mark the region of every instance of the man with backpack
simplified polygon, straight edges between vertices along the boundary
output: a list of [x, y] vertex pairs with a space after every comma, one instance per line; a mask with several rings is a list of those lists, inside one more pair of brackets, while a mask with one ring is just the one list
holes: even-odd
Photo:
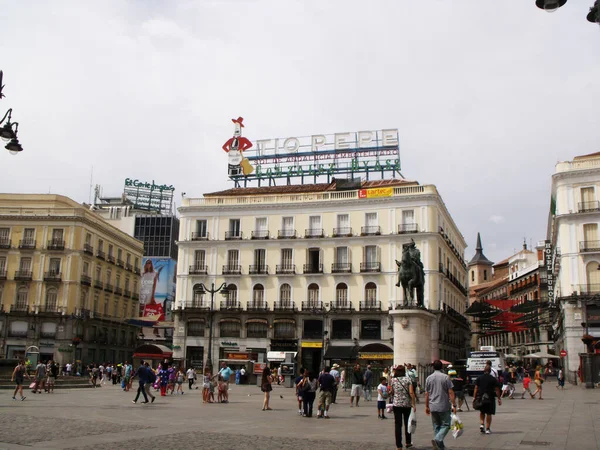
[[136, 404], [141, 392], [145, 400], [141, 403], [148, 403], [148, 397], [146, 393], [145, 387], [146, 381], [147, 383], [148, 371], [144, 365], [144, 361], [140, 361], [140, 366], [136, 371], [131, 378], [132, 381], [137, 375], [139, 381], [139, 385], [138, 387], [137, 394], [134, 400], [132, 400], [132, 403]]
[[146, 370], [147, 380], [144, 387], [146, 392], [147, 396], [151, 397], [151, 402], [154, 402], [155, 398], [155, 396], [151, 393], [151, 389], [154, 385], [157, 379], [156, 373], [154, 371], [150, 366], [148, 362], [144, 363]]

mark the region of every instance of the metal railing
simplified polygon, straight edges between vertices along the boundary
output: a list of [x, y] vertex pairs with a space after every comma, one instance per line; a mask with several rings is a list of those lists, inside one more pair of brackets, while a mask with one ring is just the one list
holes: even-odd
[[332, 302], [331, 305], [330, 309], [333, 311], [353, 311], [354, 309], [352, 302], [343, 302], [339, 303], [335, 302]]
[[239, 231], [226, 231], [225, 234], [225, 240], [239, 240], [243, 239], [243, 232]]
[[29, 305], [27, 304], [12, 304], [10, 308], [10, 311], [13, 312], [28, 312], [29, 310]]
[[207, 265], [203, 264], [195, 264], [189, 266], [189, 275], [194, 275], [207, 274]]
[[124, 261], [121, 259], [117, 258], [116, 263], [116, 265], [120, 267], [124, 267]]
[[351, 227], [339, 227], [333, 229], [333, 233], [332, 236], [335, 237], [350, 237], [354, 234]]
[[364, 262], [360, 264], [360, 271], [363, 272], [381, 272], [381, 263], [379, 262]]
[[22, 249], [35, 249], [36, 247], [36, 240], [30, 239], [19, 240], [19, 248]]
[[332, 263], [331, 273], [351, 273], [352, 271], [352, 264], [350, 263]]
[[381, 302], [379, 301], [361, 301], [359, 305], [360, 310], [363, 311], [381, 311]]
[[309, 311], [313, 310], [318, 311], [316, 310], [321, 311], [325, 308], [323, 308], [323, 303], [320, 301], [302, 301], [302, 310], [305, 311]]
[[398, 227], [398, 233], [400, 234], [415, 233], [419, 233], [418, 224], [414, 223], [407, 223], [405, 224], [400, 224]]
[[277, 301], [274, 305], [274, 311], [296, 311], [296, 308], [294, 302], [286, 302]]
[[94, 283], [94, 287], [100, 289], [104, 288], [103, 287], [103, 282], [99, 280], [95, 280]]
[[80, 278], [81, 285], [82, 284], [89, 286], [91, 285], [92, 279], [90, 276], [83, 274], [82, 274]]
[[578, 212], [587, 212], [600, 211], [600, 201], [589, 201], [587, 202], [579, 202], [578, 205]]
[[192, 232], [191, 239], [193, 241], [201, 241], [208, 240], [209, 238], [209, 233], [204, 231], [202, 232]]
[[31, 281], [32, 279], [32, 271], [30, 270], [19, 270], [15, 271], [14, 279], [17, 281]]
[[270, 237], [270, 232], [267, 230], [255, 230], [251, 232], [251, 239], [269, 239]]
[[93, 246], [92, 246], [89, 244], [84, 244], [83, 249], [84, 253], [86, 253], [92, 255], [93, 255], [94, 251]]
[[5, 236], [1, 237], [0, 238], [0, 248], [3, 249], [9, 249], [11, 246], [10, 238], [8, 237], [3, 237]]
[[44, 273], [44, 281], [60, 282], [62, 278], [62, 276], [61, 272], [51, 271], [49, 271]]
[[205, 300], [186, 300], [183, 305], [185, 309], [193, 309], [206, 310], [210, 310], [210, 302]]
[[133, 267], [131, 263], [127, 262], [125, 266], [125, 269], [129, 271], [132, 271], [133, 269]]
[[96, 256], [97, 258], [105, 260], [106, 259], [106, 255], [104, 251], [100, 250], [99, 249], [96, 253]]
[[47, 249], [50, 250], [64, 250], [65, 248], [65, 241], [62, 239], [52, 239], [47, 242]]
[[578, 285], [578, 292], [581, 294], [595, 294], [600, 293], [600, 284], [580, 284], [582, 285]]
[[62, 312], [62, 308], [61, 308], [56, 304], [47, 304], [43, 305], [39, 305], [39, 311], [45, 313], [58, 313]]
[[380, 235], [381, 235], [381, 227], [379, 226], [362, 226], [361, 229], [361, 236]]
[[109, 283], [106, 283], [104, 286], [104, 290], [108, 292], [113, 292], [113, 285]]
[[267, 275], [269, 272], [269, 266], [267, 265], [262, 264], [260, 265], [250, 265], [249, 268], [249, 274], [252, 275]]
[[322, 274], [323, 272], [323, 264], [314, 265], [312, 264], [304, 264], [303, 269], [303, 273], [306, 274]]
[[285, 230], [278, 230], [278, 239], [293, 239], [297, 237], [297, 235], [296, 230], [287, 230], [283, 229]]
[[324, 236], [324, 232], [323, 228], [308, 228], [310, 229], [305, 229], [305, 238], [323, 238]]
[[294, 274], [296, 273], [295, 264], [285, 264], [281, 265], [276, 265], [276, 274]]
[[115, 287], [114, 290], [114, 294], [117, 295], [122, 295], [123, 293], [123, 289], [120, 287]]
[[107, 255], [106, 259], [107, 261], [108, 262], [114, 264], [115, 262], [115, 257], [112, 255]]
[[232, 301], [234, 300], [222, 300], [220, 303], [220, 310], [235, 311], [241, 311], [242, 309], [240, 301], [238, 300]]
[[241, 265], [224, 265], [222, 269], [222, 274], [225, 275], [241, 275]]
[[0, 280], [7, 280], [7, 270], [5, 269], [0, 269]]
[[596, 252], [600, 251], [600, 241], [598, 240], [589, 240], [587, 241], [580, 241], [579, 244], [579, 248], [580, 252]]
[[268, 311], [269, 309], [268, 304], [264, 300], [262, 301], [253, 301], [248, 303], [246, 307], [247, 312], [248, 311]]

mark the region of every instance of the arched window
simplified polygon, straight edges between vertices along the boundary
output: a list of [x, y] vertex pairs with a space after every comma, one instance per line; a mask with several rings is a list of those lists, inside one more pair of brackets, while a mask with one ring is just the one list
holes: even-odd
[[587, 292], [596, 292], [600, 287], [600, 271], [596, 269], [598, 269], [598, 262], [591, 262], [586, 265], [587, 283]]
[[28, 288], [24, 286], [18, 288], [17, 292], [16, 303], [16, 310], [19, 311], [27, 311], [28, 307]]
[[220, 337], [235, 337], [239, 338], [241, 330], [241, 322], [237, 319], [232, 318], [230, 319], [221, 319], [220, 326]]
[[201, 288], [199, 284], [198, 285], [194, 285], [193, 290], [192, 307], [200, 307], [204, 306], [204, 294], [201, 289]]
[[268, 332], [268, 323], [266, 319], [260, 319], [256, 318], [254, 319], [250, 319], [246, 321], [246, 329], [248, 338], [267, 338]]
[[238, 290], [236, 285], [232, 284], [228, 284], [227, 286], [228, 292], [226, 303], [227, 307], [231, 308], [232, 307], [236, 307], [238, 303]]
[[308, 286], [308, 307], [320, 307], [319, 294], [319, 286], [315, 283], [313, 283]]
[[374, 308], [377, 304], [377, 287], [375, 283], [374, 282], [370, 282], [365, 285], [365, 306], [369, 308]]
[[286, 283], [281, 285], [280, 290], [280, 307], [283, 308], [287, 308], [291, 307], [291, 286]]
[[196, 321], [189, 321], [187, 325], [187, 336], [203, 337], [204, 335], [206, 326], [204, 321], [198, 320], [194, 320]]
[[45, 307], [45, 311], [48, 312], [56, 312], [57, 310], [57, 292], [56, 288], [48, 288], [46, 292]]
[[348, 286], [344, 283], [339, 283], [336, 288], [336, 306], [339, 308], [347, 307], [348, 305]]
[[264, 287], [262, 284], [258, 284], [254, 286], [253, 291], [253, 296], [252, 300], [254, 308], [259, 307], [263, 307], [265, 302], [264, 297]]

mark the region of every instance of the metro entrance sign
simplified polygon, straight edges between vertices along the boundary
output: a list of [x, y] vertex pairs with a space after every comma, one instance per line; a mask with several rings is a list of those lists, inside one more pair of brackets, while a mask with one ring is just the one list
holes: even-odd
[[[341, 174], [348, 175], [353, 178], [356, 174], [365, 174], [367, 179], [373, 174], [384, 178], [385, 173], [396, 173], [400, 176], [399, 138], [397, 129], [384, 129], [380, 130], [339, 133], [328, 135], [321, 134], [302, 137], [294, 137], [267, 139], [248, 141], [241, 153], [241, 168], [233, 171], [230, 163], [229, 177], [239, 186], [241, 182], [245, 184], [250, 181], [258, 181], [259, 187], [262, 181], [268, 181], [269, 185], [274, 184], [276, 179], [287, 179], [287, 184], [291, 184], [291, 179], [298, 177], [303, 184], [306, 177], [313, 178], [315, 184], [322, 177], [326, 177], [328, 183], [333, 176]], [[224, 150], [231, 154], [231, 150], [225, 143]], [[243, 138], [234, 136], [234, 143]], [[234, 122], [244, 119], [238, 118]]]

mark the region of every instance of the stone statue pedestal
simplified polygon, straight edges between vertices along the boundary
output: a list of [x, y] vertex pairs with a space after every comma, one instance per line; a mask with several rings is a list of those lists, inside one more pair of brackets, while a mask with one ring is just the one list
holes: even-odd
[[437, 316], [427, 310], [419, 308], [406, 308], [404, 309], [391, 310], [389, 312], [393, 319], [394, 347], [394, 365], [409, 363], [416, 365], [420, 364], [424, 365], [431, 364], [434, 360], [439, 358], [439, 329]]

